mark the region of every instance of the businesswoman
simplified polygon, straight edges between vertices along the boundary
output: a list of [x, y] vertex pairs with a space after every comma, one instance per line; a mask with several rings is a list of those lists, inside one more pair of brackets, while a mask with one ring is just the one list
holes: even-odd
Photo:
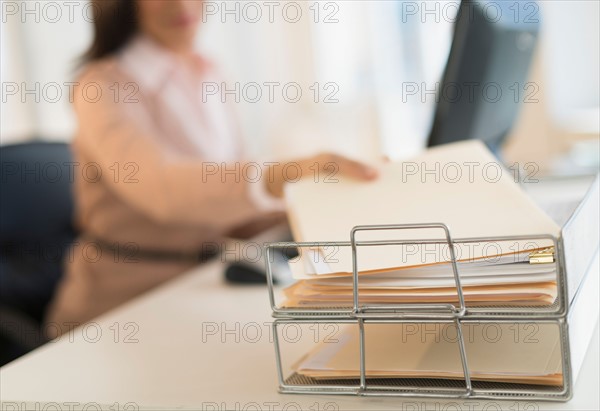
[[[235, 119], [230, 108], [218, 101], [203, 102], [201, 95], [202, 82], [220, 81], [218, 71], [212, 63], [194, 51], [194, 43], [202, 12], [202, 2], [194, 0], [97, 0], [93, 2], [95, 36], [75, 91], [74, 106], [79, 125], [73, 144], [76, 167], [75, 193], [77, 210], [76, 222], [82, 234], [68, 255], [65, 275], [48, 313], [46, 331], [53, 337], [91, 319], [199, 263], [221, 239], [242, 227], [266, 227], [284, 218], [280, 199], [286, 179], [284, 164], [271, 165], [263, 170], [259, 180], [238, 173], [249, 160], [245, 157]], [[331, 154], [324, 154], [296, 161], [295, 167], [307, 175], [313, 175], [315, 162], [325, 169], [336, 162], [340, 173], [363, 179], [374, 178], [376, 172], [368, 166]]]

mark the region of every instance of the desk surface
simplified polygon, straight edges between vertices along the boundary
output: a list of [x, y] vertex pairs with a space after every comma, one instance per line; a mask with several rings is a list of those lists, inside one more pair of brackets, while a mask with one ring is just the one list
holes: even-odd
[[[478, 409], [490, 403], [483, 401], [430, 401], [415, 399], [288, 395], [277, 394], [274, 352], [267, 325], [271, 320], [266, 287], [235, 287], [224, 284], [222, 277], [223, 266], [216, 260], [194, 270], [99, 318], [88, 327], [76, 330], [0, 369], [0, 396], [3, 402], [2, 410], [41, 409], [50, 402], [58, 404], [54, 409], [72, 409], [76, 405], [93, 410], [98, 403], [112, 410], [145, 408], [156, 409], [255, 410], [280, 409], [297, 410], [405, 409], [409, 410]], [[499, 401], [490, 409], [523, 410], [548, 409], [599, 409], [599, 377], [598, 326], [575, 388], [575, 398], [567, 403], [539, 403], [537, 408], [530, 402]], [[254, 324], [253, 330], [242, 328], [248, 324]], [[258, 337], [257, 328], [263, 329]]]

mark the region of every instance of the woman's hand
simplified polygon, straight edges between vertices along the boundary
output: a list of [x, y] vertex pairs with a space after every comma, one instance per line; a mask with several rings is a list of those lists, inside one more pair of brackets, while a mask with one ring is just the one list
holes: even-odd
[[314, 177], [335, 179], [339, 175], [347, 176], [362, 180], [372, 180], [378, 177], [378, 171], [373, 167], [363, 163], [355, 161], [339, 155], [328, 153], [323, 153], [310, 158], [284, 163], [273, 164], [268, 166], [266, 183], [268, 192], [272, 195], [279, 198], [283, 196], [283, 188], [285, 183], [289, 181], [296, 181], [302, 177]]

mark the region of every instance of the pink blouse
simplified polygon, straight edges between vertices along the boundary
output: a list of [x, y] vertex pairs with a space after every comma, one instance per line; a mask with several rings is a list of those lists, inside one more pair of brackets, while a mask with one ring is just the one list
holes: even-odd
[[220, 238], [234, 227], [283, 208], [282, 202], [269, 196], [262, 181], [247, 176], [243, 146], [232, 108], [217, 98], [202, 98], [202, 86], [207, 82], [221, 83], [219, 75], [213, 64], [198, 55], [185, 61], [147, 38], [139, 36], [115, 56], [89, 65], [81, 77], [75, 97], [75, 108], [79, 123], [79, 130], [73, 144], [75, 156], [84, 177], [76, 180], [77, 221], [83, 231], [93, 237], [108, 241], [136, 242], [142, 248], [169, 250], [198, 250], [204, 241]]

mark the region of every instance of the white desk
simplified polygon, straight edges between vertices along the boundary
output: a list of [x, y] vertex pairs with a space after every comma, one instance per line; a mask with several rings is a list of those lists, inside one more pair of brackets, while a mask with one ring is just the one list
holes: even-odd
[[[255, 334], [243, 336], [241, 332], [209, 336], [207, 324], [234, 330], [236, 322], [241, 327], [249, 323], [262, 324], [271, 320], [266, 287], [236, 287], [225, 285], [222, 279], [223, 266], [217, 261], [197, 269], [97, 319], [84, 337], [82, 330], [75, 330], [72, 341], [65, 335], [57, 342], [51, 343], [0, 369], [0, 396], [3, 410], [39, 409], [46, 410], [86, 408], [93, 411], [98, 403], [111, 410], [123, 409], [129, 402], [142, 409], [266, 410], [270, 409], [309, 410], [399, 409], [408, 410], [469, 410], [487, 407], [491, 410], [584, 409], [599, 409], [599, 382], [598, 327], [575, 389], [574, 399], [567, 403], [539, 403], [506, 401], [490, 403], [483, 401], [427, 401], [419, 399], [378, 398], [327, 396], [282, 395], [277, 393], [274, 351], [265, 325], [262, 336], [256, 341]], [[134, 343], [125, 343], [126, 337], [133, 332]], [[121, 331], [115, 340], [115, 322]], [[128, 323], [136, 323], [137, 333], [133, 326], [125, 328]], [[102, 336], [96, 337], [96, 330], [101, 330]]]

